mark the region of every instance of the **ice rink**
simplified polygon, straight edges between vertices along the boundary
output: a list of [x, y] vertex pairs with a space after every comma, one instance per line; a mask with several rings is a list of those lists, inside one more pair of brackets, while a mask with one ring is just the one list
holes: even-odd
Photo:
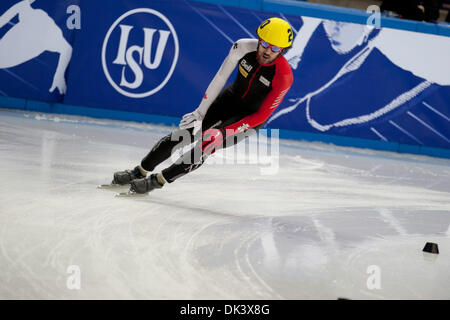
[[[279, 169], [276, 174], [263, 175], [259, 164], [208, 164], [173, 183], [140, 198], [115, 198], [115, 191], [97, 190], [97, 185], [110, 182], [113, 172], [135, 167], [159, 138], [171, 131], [168, 127], [0, 109], [0, 299], [367, 299], [450, 299], [450, 160], [420, 156], [338, 147], [324, 144], [281, 140], [279, 146]], [[438, 242], [440, 255], [421, 252], [426, 242]], [[211, 162], [226, 156], [219, 152]]]

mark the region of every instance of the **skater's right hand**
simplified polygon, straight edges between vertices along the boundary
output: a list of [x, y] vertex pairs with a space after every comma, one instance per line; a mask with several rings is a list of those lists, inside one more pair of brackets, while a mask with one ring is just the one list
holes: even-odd
[[196, 110], [192, 112], [184, 115], [179, 125], [180, 130], [181, 129], [185, 129], [197, 126], [200, 124], [203, 119], [203, 118], [197, 110]]

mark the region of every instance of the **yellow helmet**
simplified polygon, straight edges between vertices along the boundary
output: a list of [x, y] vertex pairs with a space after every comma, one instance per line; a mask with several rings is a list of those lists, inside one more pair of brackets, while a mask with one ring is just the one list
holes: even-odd
[[288, 22], [280, 18], [275, 17], [265, 20], [257, 29], [257, 35], [263, 40], [271, 44], [279, 47], [286, 48], [291, 47], [293, 39], [293, 32]]

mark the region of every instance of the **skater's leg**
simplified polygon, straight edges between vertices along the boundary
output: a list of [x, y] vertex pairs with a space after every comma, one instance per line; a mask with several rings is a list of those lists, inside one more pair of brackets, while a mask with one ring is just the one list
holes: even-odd
[[165, 181], [170, 183], [190, 172], [198, 168], [203, 164], [206, 159], [206, 155], [202, 153], [201, 148], [201, 144], [199, 141], [193, 148], [182, 156], [178, 161], [162, 171], [161, 174]]
[[193, 142], [193, 128], [182, 130], [177, 130], [167, 135], [158, 141], [147, 155], [143, 159], [141, 162], [141, 166], [144, 170], [149, 171], [153, 171], [155, 167], [161, 163], [166, 160], [171, 156], [174, 149], [181, 148]]
[[[153, 171], [156, 166], [169, 158], [176, 149], [182, 148], [192, 143], [194, 138], [193, 128], [188, 128], [190, 129], [177, 130], [164, 137], [157, 142], [152, 149], [142, 161], [140, 165], [136, 166], [133, 170], [125, 170], [114, 173], [114, 178], [112, 183], [116, 185], [122, 185], [131, 183], [134, 180], [144, 179], [147, 175], [147, 173]], [[199, 138], [202, 135], [198, 134]]]
[[[130, 182], [130, 192], [140, 194], [147, 193], [156, 188], [161, 188], [167, 182], [171, 182], [173, 181], [166, 178], [166, 175], [170, 177], [174, 174], [177, 175], [177, 172], [173, 173], [165, 174], [164, 171], [156, 174], [152, 174], [147, 178], [135, 179]], [[161, 162], [165, 160], [164, 155], [168, 158], [171, 154], [172, 150], [176, 145], [172, 145], [172, 139], [171, 135], [168, 135], [159, 142], [149, 154], [146, 158], [151, 161], [156, 161], [149, 164], [155, 166], [160, 163], [155, 162], [158, 160]], [[186, 153], [172, 165], [168, 168], [175, 168], [175, 170], [188, 171], [188, 168], [195, 159], [190, 157], [198, 154], [199, 153], [191, 151]], [[197, 149], [201, 144], [197, 142], [192, 150]], [[162, 144], [164, 148], [161, 147]], [[189, 157], [189, 160], [186, 158]], [[200, 154], [201, 156], [201, 149]]]
[[[177, 130], [162, 138], [153, 148], [146, 157], [142, 160], [141, 165], [136, 166], [134, 169], [115, 172], [112, 184], [115, 185], [125, 185], [131, 183], [132, 180], [141, 179], [145, 178], [148, 172], [153, 170], [157, 165], [167, 159], [171, 155], [172, 149], [178, 145], [180, 140], [184, 144], [191, 140], [192, 130]], [[178, 139], [174, 138], [178, 137]]]
[[[188, 129], [179, 129], [164, 137], [158, 142], [141, 162], [141, 167], [147, 171], [153, 171], [155, 167], [170, 157], [174, 149], [178, 149], [188, 145], [201, 138], [201, 133], [199, 132], [195, 137], [193, 132], [195, 128], [190, 128]], [[202, 126], [201, 131], [204, 131], [210, 128], [217, 127], [223, 123], [223, 119], [226, 119], [230, 117], [230, 110], [229, 105], [233, 103], [229, 99], [230, 94], [228, 91], [224, 91], [213, 103], [209, 109], [202, 122]]]
[[[193, 149], [183, 155], [178, 161], [162, 171], [161, 173], [164, 180], [170, 183], [192, 171], [197, 169], [203, 164], [206, 159], [208, 155], [202, 152], [201, 147], [201, 143], [196, 143]], [[222, 147], [225, 148], [233, 146], [238, 143], [244, 140], [245, 138], [259, 130], [264, 124], [261, 124], [254, 128], [250, 131], [244, 132], [228, 137], [224, 143]], [[234, 119], [230, 119], [223, 121], [224, 125], [238, 121], [242, 118], [238, 116]]]
[[[146, 193], [156, 188], [161, 188], [166, 182], [170, 183], [192, 171], [198, 169], [204, 162], [207, 158], [208, 154], [202, 152], [201, 147], [201, 141], [197, 141], [193, 148], [187, 152], [175, 163], [162, 171], [161, 173], [153, 174], [148, 178], [142, 179], [138, 179], [131, 181], [130, 191], [134, 193]], [[246, 138], [250, 134], [242, 133], [231, 137], [225, 142], [223, 147], [228, 147], [236, 144]]]
[[[166, 182], [170, 183], [189, 172], [194, 170], [201, 166], [208, 155], [202, 153], [201, 148], [201, 134], [193, 136], [193, 128], [189, 129], [189, 136], [174, 132], [159, 141], [142, 161], [141, 166], [144, 170], [153, 171], [156, 166], [170, 157], [174, 149], [188, 145], [195, 142], [194, 147], [177, 160], [174, 164], [157, 174], [152, 174], [149, 178], [133, 180], [131, 183], [130, 191], [138, 193], [144, 193], [163, 186]], [[243, 118], [248, 115], [236, 108], [236, 102], [233, 94], [229, 89], [225, 89], [221, 94], [213, 103], [209, 109], [202, 122], [201, 133], [212, 128], [222, 128]], [[246, 137], [235, 139], [233, 143], [237, 143]], [[186, 136], [180, 144], [180, 136]]]

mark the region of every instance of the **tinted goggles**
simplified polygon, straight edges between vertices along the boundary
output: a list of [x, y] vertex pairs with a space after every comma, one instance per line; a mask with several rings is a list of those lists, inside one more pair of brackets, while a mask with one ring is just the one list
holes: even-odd
[[265, 40], [260, 39], [260, 43], [263, 48], [268, 48], [270, 47], [273, 53], [274, 52], [279, 52], [283, 49], [280, 47], [272, 45], [267, 42], [263, 41]]

